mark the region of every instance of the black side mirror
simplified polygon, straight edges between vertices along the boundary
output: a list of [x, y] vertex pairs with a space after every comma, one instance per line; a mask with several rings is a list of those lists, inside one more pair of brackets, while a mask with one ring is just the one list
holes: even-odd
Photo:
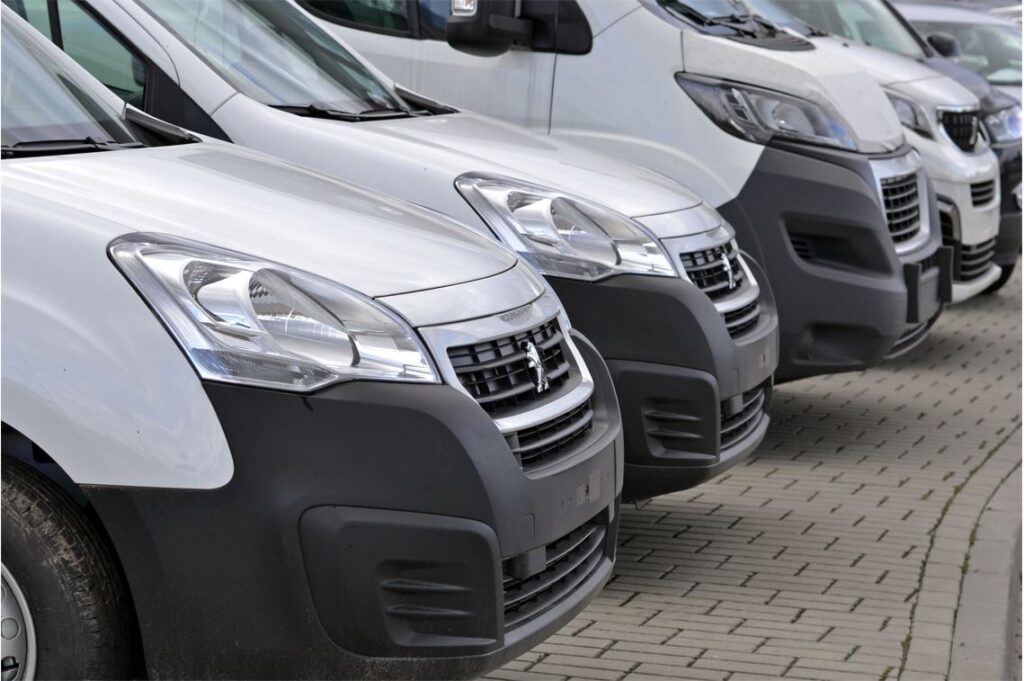
[[961, 48], [957, 39], [953, 36], [947, 33], [939, 33], [928, 34], [927, 41], [941, 56], [948, 58], [954, 58], [961, 56]]
[[507, 52], [515, 42], [528, 42], [532, 34], [532, 21], [515, 17], [517, 1], [513, 0], [463, 0], [458, 8], [454, 7], [446, 23], [446, 41], [455, 49], [478, 56], [497, 56]]

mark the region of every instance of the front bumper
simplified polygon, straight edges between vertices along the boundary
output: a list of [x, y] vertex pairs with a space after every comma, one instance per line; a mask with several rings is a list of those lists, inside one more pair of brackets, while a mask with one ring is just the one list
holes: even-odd
[[[908, 252], [897, 254], [881, 205], [882, 199], [874, 168], [879, 161], [898, 160], [910, 153], [908, 148], [882, 159], [841, 151], [779, 142], [768, 146], [738, 197], [719, 208], [736, 230], [739, 241], [766, 270], [780, 313], [780, 359], [775, 381], [785, 381], [821, 374], [866, 369], [924, 339], [919, 327], [937, 314], [943, 303], [951, 299], [947, 254], [942, 255], [936, 204], [929, 200], [924, 217], [930, 225], [928, 237]], [[907, 270], [906, 265], [921, 265], [920, 276], [913, 276], [914, 268]]]
[[1000, 182], [1001, 190], [999, 230], [995, 248], [994, 262], [1004, 268], [1012, 269], [1020, 255], [1021, 249], [1021, 228], [1022, 214], [1020, 200], [1022, 173], [1022, 161], [1021, 142], [992, 147], [1000, 163]]
[[[216, 491], [91, 487], [84, 490], [109, 532], [130, 585], [149, 674], [155, 678], [468, 678], [488, 672], [550, 635], [580, 611], [611, 575], [622, 467], [620, 425], [610, 377], [592, 346], [576, 337], [594, 377], [595, 438], [561, 465], [526, 475], [491, 420], [469, 396], [449, 386], [353, 382], [302, 395], [209, 383], [205, 389], [221, 421], [235, 461], [234, 478]], [[560, 574], [569, 564], [553, 559], [564, 552], [580, 569]], [[579, 545], [566, 554], [566, 541]], [[532, 601], [521, 597], [532, 588]]]
[[[690, 488], [721, 473], [754, 451], [763, 439], [767, 428], [772, 376], [778, 360], [778, 316], [773, 299], [762, 284], [761, 316], [755, 327], [734, 340], [729, 334], [721, 314], [705, 294], [685, 280], [639, 275], [622, 275], [594, 283], [548, 278], [576, 326], [591, 339], [607, 363], [613, 377], [623, 419], [626, 469], [622, 500], [633, 501]], [[765, 282], [765, 274], [750, 260], [746, 261], [759, 282]]]

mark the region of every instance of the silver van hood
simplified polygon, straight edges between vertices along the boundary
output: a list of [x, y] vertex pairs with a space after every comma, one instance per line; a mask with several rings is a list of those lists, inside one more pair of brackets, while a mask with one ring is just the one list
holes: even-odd
[[524, 128], [472, 113], [455, 113], [443, 115], [396, 119], [355, 125], [326, 120], [303, 119], [303, 124], [329, 126], [353, 144], [371, 144], [389, 156], [392, 152], [405, 163], [442, 166], [456, 176], [469, 172], [475, 172], [507, 176], [570, 193], [601, 204], [625, 215], [637, 217], [686, 209], [702, 203], [700, 198], [674, 180], [632, 164], [544, 135], [534, 134]]
[[831, 59], [835, 56], [853, 59], [881, 85], [899, 91], [921, 103], [943, 106], [978, 106], [978, 98], [966, 88], [952, 79], [912, 59], [838, 37], [828, 36], [811, 38], [817, 48]]
[[874, 78], [865, 73], [855, 61], [840, 54], [829, 54], [826, 59], [819, 51], [783, 51], [743, 44], [723, 37], [705, 35], [691, 30], [681, 31], [683, 70], [689, 73], [745, 83], [798, 96], [838, 112], [849, 125], [860, 152], [867, 153], [882, 153], [898, 149], [904, 142], [903, 131], [895, 112]]
[[517, 258], [496, 243], [436, 213], [332, 179], [233, 145], [212, 142], [169, 147], [4, 160], [3, 183], [8, 188], [39, 197], [39, 205], [48, 210], [76, 211], [102, 218], [110, 228], [109, 239], [135, 230], [174, 235], [241, 252], [317, 274], [374, 297], [438, 288], [486, 278], [513, 269]]

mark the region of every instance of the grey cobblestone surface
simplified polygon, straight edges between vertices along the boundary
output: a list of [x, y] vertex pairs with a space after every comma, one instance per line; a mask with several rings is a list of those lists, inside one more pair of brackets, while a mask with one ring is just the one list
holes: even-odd
[[[978, 543], [978, 519], [1004, 480], [1020, 482], [1021, 362], [1021, 305], [1019, 276], [997, 294], [947, 309], [924, 345], [912, 355], [867, 372], [807, 380], [781, 386], [775, 393], [770, 431], [759, 453], [717, 480], [693, 490], [658, 498], [640, 510], [623, 509], [616, 575], [595, 602], [561, 632], [489, 677], [511, 681], [704, 679], [722, 681], [750, 679], [943, 679], [972, 642], [960, 639], [951, 660], [961, 587], [970, 573], [967, 556]], [[984, 541], [1014, 543], [1019, 530], [1009, 529]], [[1007, 594], [994, 617], [1005, 617]]]

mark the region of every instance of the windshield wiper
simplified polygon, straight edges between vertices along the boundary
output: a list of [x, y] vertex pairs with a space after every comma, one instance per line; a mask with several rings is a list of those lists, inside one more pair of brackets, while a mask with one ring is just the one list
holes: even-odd
[[385, 108], [369, 109], [358, 113], [329, 108], [314, 104], [307, 105], [269, 105], [271, 108], [301, 116], [354, 122], [408, 117], [413, 114], [405, 109]]
[[11, 145], [0, 145], [0, 152], [4, 158], [23, 156], [81, 153], [143, 147], [144, 145], [138, 142], [117, 142], [113, 140], [97, 140], [91, 137], [87, 137], [79, 139], [31, 140], [18, 142]]
[[684, 18], [704, 26], [722, 26], [730, 29], [739, 34], [754, 38], [759, 37], [756, 30], [749, 28], [745, 25], [750, 19], [749, 15], [742, 16], [737, 14], [718, 16], [708, 16], [681, 1], [676, 1], [662, 6]]

